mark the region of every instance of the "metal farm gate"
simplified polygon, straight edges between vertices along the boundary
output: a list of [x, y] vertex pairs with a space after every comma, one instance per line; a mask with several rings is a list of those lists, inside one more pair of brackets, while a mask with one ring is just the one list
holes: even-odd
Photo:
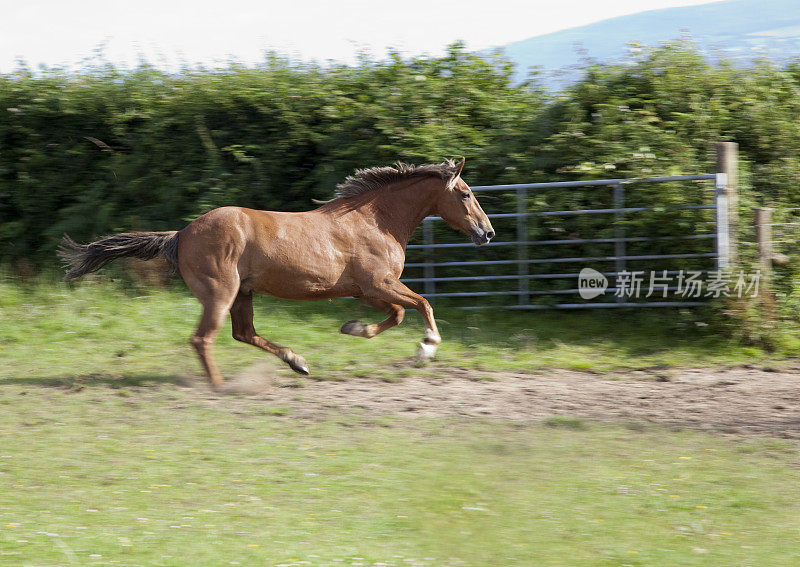
[[[408, 246], [408, 260], [402, 281], [426, 297], [434, 300], [445, 297], [454, 306], [467, 309], [503, 308], [529, 310], [540, 309], [574, 309], [623, 307], [694, 306], [706, 304], [703, 298], [633, 301], [623, 296], [615, 296], [612, 300], [582, 301], [576, 286], [581, 267], [591, 266], [606, 277], [617, 279], [630, 271], [657, 266], [667, 275], [677, 274], [687, 265], [705, 273], [727, 268], [731, 260], [732, 240], [727, 173], [697, 175], [485, 186], [471, 188], [484, 201], [496, 194], [503, 202], [499, 212], [483, 203], [497, 233], [496, 240], [481, 248], [462, 241], [464, 235], [448, 236], [439, 217], [428, 217], [423, 221], [421, 239]], [[584, 191], [581, 198], [590, 204], [607, 202], [610, 206], [542, 211], [536, 196], [552, 190], [563, 192]], [[655, 191], [663, 183], [671, 183], [681, 191], [687, 186], [686, 194], [673, 204], [647, 206], [647, 191]], [[667, 231], [667, 235], [636, 234], [627, 220], [651, 214], [655, 233]], [[546, 230], [567, 232], [561, 226], [578, 217], [592, 217], [574, 234], [557, 234], [557, 238], [540, 238]], [[606, 291], [617, 292], [615, 283]]]

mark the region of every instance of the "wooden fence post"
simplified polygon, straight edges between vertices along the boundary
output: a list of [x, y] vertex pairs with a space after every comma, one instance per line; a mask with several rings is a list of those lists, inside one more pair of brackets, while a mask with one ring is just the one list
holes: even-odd
[[715, 146], [716, 154], [716, 172], [726, 174], [727, 179], [726, 186], [728, 231], [729, 259], [731, 267], [736, 265], [738, 257], [737, 249], [738, 241], [737, 233], [738, 221], [738, 198], [737, 194], [738, 180], [738, 144], [734, 142], [716, 142]]
[[772, 234], [771, 215], [772, 209], [764, 207], [754, 207], [754, 222], [755, 234], [761, 272], [761, 277], [759, 283], [759, 295], [762, 311], [762, 321], [766, 324], [771, 326], [774, 322], [776, 315], [776, 299], [772, 289], [772, 269], [775, 256], [772, 247]]
[[772, 268], [773, 257], [772, 244], [771, 213], [771, 209], [764, 207], [754, 207], [754, 225], [759, 261], [764, 271], [764, 277], [768, 278]]

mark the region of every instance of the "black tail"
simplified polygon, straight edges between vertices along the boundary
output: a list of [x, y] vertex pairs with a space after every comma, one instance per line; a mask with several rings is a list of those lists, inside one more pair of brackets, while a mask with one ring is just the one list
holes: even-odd
[[76, 279], [88, 273], [96, 271], [113, 260], [122, 257], [131, 256], [144, 260], [150, 260], [159, 255], [166, 258], [172, 268], [177, 269], [177, 253], [178, 231], [168, 231], [166, 232], [140, 232], [122, 233], [106, 237], [86, 245], [78, 244], [65, 234], [59, 248], [58, 255], [66, 264], [69, 269], [64, 277], [65, 281]]

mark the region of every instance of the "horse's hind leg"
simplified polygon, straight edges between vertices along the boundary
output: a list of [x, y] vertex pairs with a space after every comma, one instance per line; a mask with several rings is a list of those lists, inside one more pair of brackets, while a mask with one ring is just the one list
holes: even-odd
[[276, 356], [289, 365], [295, 372], [305, 375], [310, 373], [305, 359], [288, 348], [277, 345], [263, 338], [256, 333], [253, 323], [253, 302], [252, 293], [244, 293], [240, 291], [236, 297], [230, 310], [231, 316], [233, 338], [237, 340], [260, 348]]
[[388, 329], [398, 325], [403, 321], [405, 312], [402, 306], [378, 299], [362, 297], [362, 301], [368, 305], [383, 312], [388, 313], [389, 316], [382, 322], [368, 325], [363, 324], [359, 321], [355, 320], [344, 323], [340, 329], [340, 333], [367, 338], [371, 338], [379, 334]]
[[239, 279], [238, 274], [233, 274], [227, 277], [221, 275], [216, 278], [206, 277], [184, 274], [184, 279], [203, 307], [202, 315], [197, 328], [190, 341], [197, 353], [213, 388], [221, 387], [225, 382], [216, 364], [213, 353], [213, 344], [232, 304], [239, 286]]
[[230, 303], [214, 299], [203, 303], [203, 313], [195, 334], [191, 337], [191, 343], [196, 350], [212, 386], [216, 388], [222, 386], [225, 382], [216, 364], [213, 352], [213, 344], [220, 328], [224, 322]]

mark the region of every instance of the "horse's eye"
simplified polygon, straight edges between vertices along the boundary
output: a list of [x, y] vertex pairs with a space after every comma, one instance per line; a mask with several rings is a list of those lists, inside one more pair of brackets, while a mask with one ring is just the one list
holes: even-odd
[[461, 193], [461, 198], [464, 200], [469, 200], [470, 196], [470, 193], [468, 192], [463, 192], [465, 193]]

